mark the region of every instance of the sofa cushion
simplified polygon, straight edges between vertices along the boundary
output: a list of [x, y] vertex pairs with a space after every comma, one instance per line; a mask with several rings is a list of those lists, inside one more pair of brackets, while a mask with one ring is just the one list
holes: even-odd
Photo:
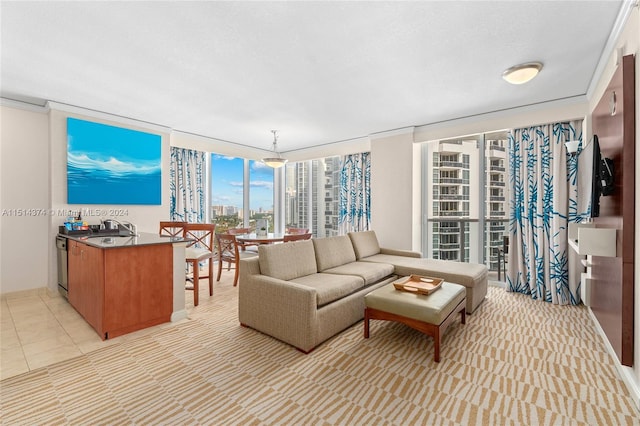
[[312, 239], [314, 246], [318, 272], [322, 272], [331, 268], [355, 261], [356, 257], [350, 238], [345, 235], [343, 236], [339, 236], [323, 238]]
[[395, 265], [395, 272], [397, 275], [406, 276], [413, 274], [420, 275], [427, 275], [442, 278], [449, 282], [460, 284], [466, 287], [474, 287], [476, 283], [486, 279], [487, 273], [487, 266], [479, 264], [423, 258], [416, 258], [401, 256], [378, 254], [361, 260], [364, 262], [381, 262], [387, 264]]
[[262, 245], [258, 246], [259, 261], [261, 274], [283, 280], [291, 280], [303, 276], [316, 273], [317, 269], [314, 248], [312, 240], [304, 240], [284, 244]]
[[317, 306], [320, 307], [340, 299], [363, 288], [364, 284], [364, 280], [358, 276], [352, 275], [341, 275], [333, 274], [317, 273], [310, 275], [299, 277], [290, 281], [315, 289], [317, 293]]
[[440, 325], [452, 312], [457, 305], [465, 299], [466, 294], [465, 287], [457, 284], [444, 282], [439, 290], [428, 296], [418, 295], [413, 293], [395, 290], [393, 284], [386, 285], [369, 293], [365, 297], [365, 303], [367, 307], [401, 316], [436, 325]]
[[329, 274], [354, 275], [363, 278], [366, 286], [377, 282], [393, 274], [394, 272], [394, 266], [390, 264], [380, 263], [356, 261], [325, 270], [322, 272]]
[[356, 256], [357, 260], [380, 253], [381, 250], [377, 238], [375, 231], [364, 231], [360, 232], [351, 232], [347, 234], [351, 240]]

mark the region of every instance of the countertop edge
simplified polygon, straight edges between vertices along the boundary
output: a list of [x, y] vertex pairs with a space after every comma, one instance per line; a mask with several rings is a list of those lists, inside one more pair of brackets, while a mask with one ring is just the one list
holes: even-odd
[[136, 247], [165, 244], [174, 244], [187, 243], [192, 240], [180, 237], [161, 236], [157, 234], [147, 233], [140, 232], [136, 236], [82, 235], [77, 236], [64, 234], [57, 234], [58, 236], [97, 248], [104, 249], [111, 249]]

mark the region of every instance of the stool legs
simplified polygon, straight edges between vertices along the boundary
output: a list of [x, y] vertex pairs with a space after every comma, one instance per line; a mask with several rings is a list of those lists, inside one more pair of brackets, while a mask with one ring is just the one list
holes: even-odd
[[198, 306], [199, 302], [199, 265], [197, 260], [193, 262], [193, 272], [194, 302], [194, 306]]

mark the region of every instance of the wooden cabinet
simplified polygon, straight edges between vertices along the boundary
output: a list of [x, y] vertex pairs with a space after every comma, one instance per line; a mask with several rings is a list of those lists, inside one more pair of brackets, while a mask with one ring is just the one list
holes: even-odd
[[99, 334], [103, 340], [147, 327], [170, 321], [173, 308], [173, 249], [171, 244], [150, 245], [101, 249], [70, 239], [68, 247], [68, 288], [69, 302]]
[[600, 197], [600, 216], [593, 219], [597, 227], [617, 230], [616, 248], [612, 257], [598, 255], [593, 257], [591, 267], [592, 284], [590, 292], [591, 296], [591, 309], [600, 326], [622, 365], [636, 368], [634, 351], [637, 320], [634, 315], [635, 309], [637, 274], [635, 270], [636, 200], [636, 147], [637, 143], [636, 134], [637, 99], [635, 97], [637, 80], [635, 59], [634, 55], [625, 55], [621, 60], [601, 98], [592, 112], [592, 131], [599, 139], [602, 156], [613, 160], [615, 177], [612, 195]]
[[70, 303], [101, 336], [105, 338], [100, 331], [103, 327], [102, 313], [104, 304], [104, 273], [103, 250], [74, 241], [69, 241], [68, 248], [68, 295]]

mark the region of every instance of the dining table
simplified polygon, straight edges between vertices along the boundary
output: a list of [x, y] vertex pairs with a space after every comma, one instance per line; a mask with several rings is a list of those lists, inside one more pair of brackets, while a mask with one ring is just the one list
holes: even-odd
[[265, 235], [259, 235], [255, 233], [249, 233], [247, 234], [240, 234], [236, 235], [236, 240], [242, 244], [270, 244], [278, 242], [283, 242], [285, 233], [268, 233]]

